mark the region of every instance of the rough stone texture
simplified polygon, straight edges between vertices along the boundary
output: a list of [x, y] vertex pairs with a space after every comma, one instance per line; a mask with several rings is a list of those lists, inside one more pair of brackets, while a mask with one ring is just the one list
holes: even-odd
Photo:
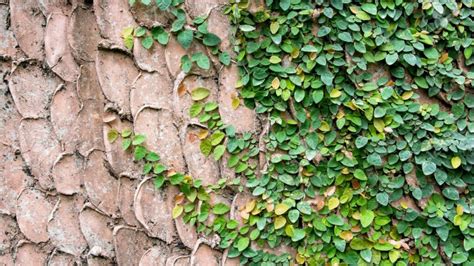
[[20, 147], [23, 157], [31, 172], [37, 179], [41, 188], [50, 189], [54, 188], [51, 176], [51, 171], [54, 163], [60, 155], [61, 149], [60, 145], [54, 133], [50, 122], [44, 119], [35, 120], [29, 119], [21, 122], [19, 127], [20, 139]]
[[120, 226], [115, 228], [114, 229], [114, 245], [117, 256], [116, 257], [118, 264], [123, 265], [137, 265], [142, 257], [148, 249], [152, 247], [153, 243], [151, 239], [147, 237], [147, 235], [141, 231], [137, 231], [132, 228]]
[[96, 62], [97, 72], [102, 90], [107, 99], [116, 104], [119, 112], [127, 114], [130, 113], [130, 90], [133, 82], [138, 75], [138, 71], [134, 65], [133, 60], [126, 55], [121, 53], [110, 51], [99, 50]]
[[48, 114], [48, 109], [52, 95], [61, 83], [59, 79], [55, 77], [55, 75], [47, 72], [39, 66], [35, 65], [23, 65], [16, 68], [9, 80], [9, 87], [19, 113], [25, 118], [31, 118], [46, 117]]
[[121, 36], [123, 29], [130, 26], [136, 26], [135, 21], [130, 11], [128, 4], [128, 0], [98, 0], [94, 2], [94, 11], [97, 19], [97, 23], [99, 27], [101, 36], [114, 44], [119, 46], [124, 47]]
[[17, 249], [16, 254], [15, 265], [21, 266], [40, 265], [45, 265], [47, 260], [47, 253], [39, 247], [31, 243], [21, 243]]
[[[154, 42], [152, 49], [146, 51], [137, 39], [134, 48], [128, 51], [123, 44], [121, 34], [125, 27], [138, 25], [170, 27], [174, 15], [159, 10], [156, 6], [146, 7], [139, 2], [130, 9], [127, 0], [0, 0], [0, 265], [192, 265], [218, 265], [223, 259], [222, 250], [215, 250], [201, 243], [193, 257], [191, 253], [202, 240], [195, 227], [183, 223], [182, 216], [175, 220], [171, 216], [178, 193], [177, 188], [167, 187], [160, 190], [154, 188], [152, 176], [142, 175], [142, 165], [133, 162], [133, 152], [121, 150], [121, 140], [111, 143], [106, 138], [110, 129], [132, 129], [147, 136], [146, 146], [159, 153], [162, 162], [171, 170], [202, 178], [205, 184], [212, 184], [222, 177], [233, 178], [232, 171], [201, 155], [196, 131], [203, 129], [196, 118], [189, 118], [189, 109], [193, 102], [189, 94], [197, 87], [206, 87], [212, 92], [207, 100], [218, 101], [224, 122], [234, 124], [239, 132], [256, 130], [255, 113], [241, 107], [233, 111], [230, 100], [239, 92], [234, 88], [238, 78], [237, 67], [226, 68], [211, 56], [212, 66], [207, 72], [194, 66], [188, 75], [180, 70], [180, 57], [187, 53], [210, 53], [204, 46], [195, 43], [187, 50], [183, 49], [173, 36], [165, 47]], [[220, 49], [231, 51], [229, 20], [221, 12], [226, 0], [186, 0], [184, 6], [189, 12], [189, 21], [199, 15], [209, 15], [209, 30], [222, 38]], [[230, 203], [229, 194], [212, 195], [212, 201]]]
[[76, 154], [67, 154], [62, 157], [57, 161], [53, 167], [53, 171], [52, 173], [55, 187], [58, 192], [66, 195], [70, 195], [81, 192], [80, 187], [83, 182], [84, 163], [82, 158]]
[[222, 253], [218, 252], [219, 251], [214, 250], [207, 245], [203, 244], [201, 244], [194, 255], [194, 260], [192, 260], [191, 265], [194, 266], [199, 266], [203, 265], [210, 266], [219, 266], [221, 261]]
[[87, 194], [91, 203], [99, 209], [107, 214], [116, 217], [118, 210], [118, 204], [117, 200], [119, 183], [108, 171], [105, 164], [106, 163], [104, 154], [100, 151], [93, 151], [88, 157], [85, 169], [84, 178], [84, 183]]
[[48, 241], [49, 237], [47, 230], [48, 219], [50, 214], [53, 209], [53, 204], [47, 200], [43, 194], [36, 190], [27, 189], [22, 192], [17, 201], [16, 214], [19, 227], [22, 233], [31, 241], [36, 243]]
[[80, 197], [73, 197], [61, 196], [55, 210], [53, 212], [48, 223], [48, 231], [51, 243], [61, 251], [78, 257], [87, 247], [87, 243], [80, 230], [79, 221], [79, 214], [80, 208], [83, 204], [84, 200]]
[[159, 245], [155, 246], [154, 246], [145, 252], [141, 258], [139, 262], [140, 266], [161, 265], [165, 265], [168, 255], [169, 252], [166, 247]]
[[79, 69], [72, 55], [67, 38], [67, 28], [69, 23], [69, 19], [65, 14], [55, 12], [49, 15], [45, 32], [45, 57], [46, 61], [53, 71], [54, 72], [63, 79], [67, 81], [74, 81], [77, 77], [79, 73]]
[[43, 48], [44, 44], [44, 28], [46, 19], [41, 12], [38, 1], [36, 0], [10, 0], [10, 10], [12, 29], [18, 43], [20, 47], [27, 56], [34, 59], [42, 60], [44, 56], [44, 52]]
[[4, 5], [0, 5], [0, 38], [3, 42], [0, 42], [0, 55], [7, 57], [12, 57], [16, 54], [16, 50], [17, 42], [13, 33], [9, 27], [8, 22], [8, 17], [9, 13], [8, 6]]
[[111, 228], [112, 220], [106, 216], [90, 208], [85, 208], [80, 214], [79, 218], [80, 222], [81, 230], [90, 248], [90, 253], [95, 256], [103, 256], [111, 258], [114, 256], [113, 237], [113, 233]]

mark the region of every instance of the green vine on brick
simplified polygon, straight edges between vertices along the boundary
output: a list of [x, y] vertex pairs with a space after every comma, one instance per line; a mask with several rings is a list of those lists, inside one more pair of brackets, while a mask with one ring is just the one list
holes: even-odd
[[[228, 152], [227, 166], [236, 172], [237, 181], [224, 180], [210, 190], [183, 174], [157, 175], [157, 187], [164, 184], [177, 185], [190, 201], [172, 211], [176, 218], [184, 213], [185, 221], [198, 225], [198, 231], [220, 236], [220, 249], [229, 248], [229, 257], [240, 257], [241, 263], [253, 265], [297, 264], [406, 265], [472, 264], [474, 260], [474, 168], [474, 61], [473, 52], [474, 12], [472, 0], [429, 0], [408, 1], [396, 0], [354, 1], [348, 0], [270, 0], [250, 2], [231, 0], [225, 10], [234, 28], [234, 61], [239, 67], [240, 79], [238, 86], [240, 97], [246, 106], [268, 120], [271, 128], [260, 137], [248, 133], [236, 134], [231, 125], [224, 125], [220, 119], [217, 103], [201, 102], [210, 94], [206, 88], [197, 88], [191, 93], [195, 103], [190, 109], [190, 115], [207, 124], [209, 132], [202, 134], [201, 149], [203, 154], [219, 160]], [[155, 3], [176, 17], [171, 27], [125, 29], [123, 37], [130, 49], [136, 36], [147, 50], [156, 42], [165, 46], [171, 33], [184, 49], [195, 41], [202, 44], [227, 67], [231, 61], [229, 53], [219, 49], [220, 38], [207, 31], [206, 17], [196, 17], [188, 26], [181, 1], [159, 0]], [[187, 193], [217, 193], [226, 186], [234, 186], [254, 197], [239, 214], [245, 223], [241, 228], [236, 221], [225, 216], [229, 206], [210, 206], [206, 196], [200, 196], [205, 208], [198, 209]], [[201, 52], [184, 56], [181, 61], [183, 72], [188, 73], [194, 64], [203, 70], [210, 67], [209, 58]], [[142, 136], [121, 133], [125, 144], [134, 147], [136, 159], [145, 160], [151, 152], [141, 146]], [[252, 242], [257, 246], [275, 248], [283, 245], [295, 249], [295, 257], [277, 256], [250, 248]], [[205, 219], [210, 211], [219, 216], [212, 225], [205, 225]], [[144, 172], [150, 174], [153, 168], [148, 161]], [[257, 161], [266, 163], [262, 169]], [[152, 5], [151, 1], [142, 1], [146, 5]], [[120, 134], [114, 132], [111, 139]]]

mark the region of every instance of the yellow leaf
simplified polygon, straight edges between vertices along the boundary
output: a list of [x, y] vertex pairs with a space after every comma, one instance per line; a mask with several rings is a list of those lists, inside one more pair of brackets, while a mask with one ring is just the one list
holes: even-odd
[[413, 91], [408, 91], [404, 92], [401, 96], [401, 97], [403, 100], [407, 100], [411, 98], [413, 94]]
[[339, 237], [343, 239], [348, 242], [349, 241], [351, 241], [353, 237], [353, 235], [351, 231], [342, 231], [339, 235]]
[[296, 262], [301, 265], [302, 264], [306, 263], [305, 262], [305, 259], [302, 255], [298, 254], [296, 256]]
[[337, 98], [341, 96], [342, 94], [340, 90], [335, 88], [332, 91], [331, 89], [330, 96], [332, 98]]
[[277, 215], [281, 215], [285, 213], [289, 210], [290, 207], [287, 205], [283, 203], [280, 203], [276, 205], [275, 210], [275, 214]]
[[240, 99], [237, 97], [232, 97], [232, 107], [234, 110], [238, 108], [240, 104]]
[[322, 120], [321, 125], [319, 128], [321, 131], [326, 132], [330, 131], [331, 129], [330, 125], [325, 121], [323, 121]]
[[274, 223], [275, 229], [279, 229], [286, 225], [286, 219], [284, 217], [280, 216], [278, 216], [277, 218], [276, 216]]
[[183, 210], [183, 206], [181, 205], [177, 205], [173, 208], [172, 213], [173, 220], [174, 219], [178, 217], [182, 214]]
[[448, 61], [449, 56], [450, 55], [446, 52], [445, 52], [441, 54], [439, 61], [440, 63], [444, 63], [447, 59]]
[[461, 164], [461, 158], [457, 156], [453, 157], [451, 159], [451, 164], [454, 169], [457, 169]]
[[292, 225], [290, 224], [285, 227], [285, 231], [286, 235], [292, 237], [294, 234], [294, 229]]
[[297, 58], [299, 56], [300, 50], [295, 48], [295, 49], [292, 50], [291, 55], [292, 58]]
[[463, 206], [458, 204], [456, 208], [456, 212], [458, 215], [462, 215], [464, 210], [463, 211]]
[[401, 200], [400, 202], [400, 206], [405, 209], [409, 208], [408, 207], [408, 204], [406, 200]]
[[460, 215], [455, 215], [453, 221], [454, 225], [458, 226], [462, 224], [462, 216]]
[[272, 55], [274, 56], [271, 56], [269, 60], [271, 62], [269, 63], [276, 64], [281, 62], [281, 60], [278, 56]]
[[248, 202], [247, 203], [245, 206], [245, 212], [251, 212], [254, 208], [256, 206], [256, 202], [257, 201], [253, 200]]
[[383, 120], [381, 119], [375, 119], [374, 122], [374, 126], [377, 130], [378, 132], [383, 133], [384, 131], [384, 129], [385, 125]]
[[280, 85], [280, 81], [279, 81], [278, 77], [275, 77], [272, 82], [272, 88], [274, 89], [278, 89]]
[[339, 199], [334, 197], [330, 199], [329, 198], [328, 205], [329, 210], [332, 210], [338, 207], [340, 202], [339, 203]]
[[243, 219], [248, 220], [250, 215], [249, 214], [248, 212], [242, 211], [241, 210], [240, 214]]
[[275, 21], [271, 23], [270, 28], [271, 33], [273, 34], [277, 33], [280, 26], [279, 22], [277, 21]]
[[198, 138], [202, 140], [206, 138], [208, 135], [209, 131], [205, 129], [200, 129], [197, 135], [198, 135]]

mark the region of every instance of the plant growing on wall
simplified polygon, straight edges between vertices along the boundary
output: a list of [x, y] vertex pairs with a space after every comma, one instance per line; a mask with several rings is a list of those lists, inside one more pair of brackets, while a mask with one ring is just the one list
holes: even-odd
[[[472, 1], [423, 0], [415, 1], [388, 0], [366, 1], [336, 0], [267, 0], [259, 4], [231, 0], [225, 11], [234, 25], [234, 61], [240, 68], [239, 93], [246, 106], [269, 120], [270, 128], [262, 138], [249, 133], [237, 134], [231, 125], [225, 125], [220, 118], [217, 104], [206, 100], [210, 92], [205, 87], [192, 90], [193, 103], [189, 113], [209, 128], [201, 137], [201, 153], [220, 161], [225, 152], [229, 154], [228, 165], [240, 178], [207, 187], [183, 173], [170, 172], [159, 161], [159, 155], [144, 147], [145, 136], [129, 132], [108, 132], [111, 142], [121, 136], [123, 149], [133, 151], [137, 161], [144, 161], [144, 175], [154, 175], [157, 188], [167, 185], [177, 186], [185, 197], [173, 210], [173, 217], [184, 216], [184, 221], [196, 225], [198, 231], [220, 236], [219, 248], [229, 249], [229, 257], [240, 257], [242, 263], [258, 265], [265, 263], [288, 264], [294, 261], [300, 264], [317, 265], [328, 263], [401, 265], [466, 264], [474, 262], [474, 201], [474, 123], [473, 52], [474, 12]], [[142, 0], [144, 5], [154, 5], [174, 15], [175, 19], [169, 28], [125, 28], [123, 38], [130, 49], [134, 38], [140, 38], [142, 46], [166, 45], [171, 33], [185, 49], [193, 42], [200, 42], [227, 67], [231, 62], [230, 53], [219, 49], [220, 38], [207, 31], [206, 17], [195, 17], [189, 25], [180, 0], [158, 0], [154, 2]], [[240, 227], [236, 220], [228, 218], [229, 205], [209, 203], [209, 195], [227, 187], [234, 186], [250, 191], [254, 197], [240, 213], [246, 224]], [[181, 68], [186, 74], [193, 66], [209, 69], [209, 57], [199, 51], [181, 58]], [[251, 243], [272, 248], [284, 244], [295, 248], [295, 257], [272, 255], [251, 247]], [[255, 163], [260, 153], [264, 154], [266, 164], [263, 170]], [[217, 217], [212, 224], [206, 223], [210, 213]]]

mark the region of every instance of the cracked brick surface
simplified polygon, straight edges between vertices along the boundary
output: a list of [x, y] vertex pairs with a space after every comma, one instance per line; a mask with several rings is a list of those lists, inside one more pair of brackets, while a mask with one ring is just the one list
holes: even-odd
[[[171, 186], [157, 191], [152, 180], [142, 174], [141, 166], [133, 161], [133, 155], [122, 150], [120, 142], [108, 143], [107, 132], [113, 128], [119, 130], [129, 128], [147, 136], [146, 146], [160, 154], [162, 162], [171, 169], [202, 178], [205, 184], [212, 184], [223, 178], [233, 178], [233, 172], [225, 168], [225, 161], [218, 163], [200, 154], [198, 134], [201, 126], [197, 120], [188, 115], [192, 103], [190, 92], [197, 87], [207, 87], [211, 92], [209, 99], [218, 102], [224, 122], [234, 124], [238, 132], [257, 131], [256, 113], [241, 107], [235, 110], [231, 104], [238, 76], [236, 67], [224, 67], [214, 59], [208, 71], [194, 68], [186, 75], [180, 69], [180, 56], [190, 52], [211, 53], [204, 46], [195, 43], [187, 50], [183, 49], [172, 36], [167, 46], [154, 45], [152, 49], [146, 51], [137, 40], [132, 50], [125, 49], [121, 37], [122, 28], [139, 25], [171, 25], [173, 16], [153, 7], [146, 7], [138, 3], [130, 9], [127, 0], [7, 0], [0, 3], [0, 265], [206, 265], [235, 265], [235, 260], [225, 260], [225, 253], [202, 243], [202, 235], [198, 234], [195, 227], [184, 223], [181, 218], [173, 220], [171, 216], [177, 190]], [[221, 49], [230, 51], [230, 24], [222, 11], [224, 0], [185, 0], [190, 19], [200, 15], [209, 15], [209, 30], [222, 38]], [[212, 201], [230, 203], [234, 192], [228, 191], [221, 195], [212, 195]]]

